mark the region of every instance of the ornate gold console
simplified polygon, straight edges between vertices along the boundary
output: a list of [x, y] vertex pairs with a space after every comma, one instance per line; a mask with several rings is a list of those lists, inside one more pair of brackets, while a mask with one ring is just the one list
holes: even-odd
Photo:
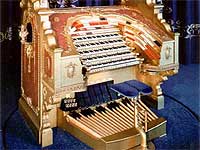
[[[178, 34], [171, 34], [169, 26], [162, 17], [161, 9], [163, 5], [156, 5], [149, 1], [137, 0], [133, 2], [126, 1], [122, 1], [122, 5], [118, 6], [85, 7], [50, 9], [47, 0], [22, 0], [20, 5], [23, 10], [23, 17], [20, 35], [21, 37], [21, 83], [22, 95], [19, 102], [19, 106], [20, 110], [30, 126], [33, 130], [39, 144], [43, 146], [53, 144], [53, 140], [52, 127], [61, 127], [92, 147], [96, 149], [130, 149], [152, 139], [166, 134], [166, 120], [158, 117], [140, 100], [145, 97], [140, 94], [133, 99], [130, 99], [125, 96], [114, 95], [110, 90], [110, 86], [132, 80], [136, 80], [146, 84], [152, 88], [152, 93], [147, 96], [157, 103], [158, 110], [164, 107], [164, 99], [160, 85], [170, 76], [178, 72]], [[64, 101], [70, 102], [63, 107], [71, 109], [63, 110], [59, 109]], [[137, 116], [140, 123], [135, 124]], [[137, 105], [134, 101], [138, 101]]]

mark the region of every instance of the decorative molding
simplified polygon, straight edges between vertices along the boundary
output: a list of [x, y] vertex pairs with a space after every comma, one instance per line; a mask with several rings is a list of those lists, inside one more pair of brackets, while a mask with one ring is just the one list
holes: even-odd
[[171, 55], [171, 51], [173, 49], [169, 46], [168, 45], [165, 49], [165, 58], [168, 59], [169, 59]]
[[39, 107], [38, 106], [36, 107], [33, 106], [32, 102], [32, 98], [29, 97], [24, 94], [22, 96], [25, 100], [26, 102], [33, 111], [38, 117], [39, 113]]
[[43, 112], [42, 119], [42, 127], [43, 129], [50, 128], [49, 116], [48, 112]]
[[25, 26], [25, 25], [22, 24], [21, 26], [21, 30], [19, 31], [19, 35], [21, 38], [21, 43], [24, 44], [26, 40], [27, 35], [29, 34]]
[[31, 59], [34, 58], [33, 52], [33, 48], [32, 44], [27, 44], [27, 42], [25, 46], [26, 56], [28, 60], [28, 65], [27, 63], [28, 67], [27, 65], [28, 69], [28, 73], [31, 73]]
[[48, 92], [47, 93], [47, 89], [44, 85], [43, 88], [43, 99], [46, 100]]
[[74, 67], [78, 65], [77, 64], [70, 62], [69, 65], [68, 63], [66, 67], [65, 67], [67, 71], [66, 76], [67, 74], [67, 78], [73, 78], [76, 73], [76, 68]]
[[84, 84], [82, 82], [81, 84], [77, 84], [65, 87], [59, 88], [56, 89], [56, 95], [55, 95], [56, 97], [58, 93], [59, 96], [60, 94], [74, 91], [84, 91], [86, 88]]

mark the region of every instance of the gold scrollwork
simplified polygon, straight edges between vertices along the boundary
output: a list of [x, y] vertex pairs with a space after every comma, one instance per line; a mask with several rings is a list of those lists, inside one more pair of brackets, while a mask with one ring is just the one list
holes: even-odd
[[168, 59], [169, 59], [169, 58], [171, 54], [171, 50], [172, 48], [168, 46], [167, 48], [166, 46], [165, 53], [165, 58]]
[[31, 44], [27, 44], [26, 47], [26, 55], [28, 59], [28, 73], [31, 73], [31, 58], [34, 58], [33, 52], [33, 48]]
[[32, 103], [32, 98], [30, 97], [26, 97], [26, 101], [29, 106], [38, 117], [39, 112], [38, 114], [39, 111], [39, 108], [38, 107], [34, 107]]
[[43, 97], [45, 101], [47, 95], [48, 94], [47, 89], [46, 87], [43, 87]]
[[23, 25], [21, 25], [21, 29], [19, 33], [19, 35], [21, 38], [21, 43], [24, 44], [27, 36], [29, 33], [27, 31], [26, 27]]
[[25, 88], [21, 87], [21, 94], [24, 95], [24, 89]]

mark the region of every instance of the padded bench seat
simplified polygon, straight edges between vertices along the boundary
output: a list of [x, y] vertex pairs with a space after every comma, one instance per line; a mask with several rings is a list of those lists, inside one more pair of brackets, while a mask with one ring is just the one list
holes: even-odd
[[130, 80], [128, 81], [112, 85], [110, 88], [114, 91], [118, 93], [123, 96], [127, 97], [128, 98], [133, 98], [139, 95], [140, 94], [144, 95], [148, 95], [152, 93], [152, 88], [149, 86], [139, 81], [135, 80]]
[[139, 93], [137, 89], [123, 82], [124, 83], [120, 83], [112, 85], [111, 86], [110, 88], [114, 91], [118, 93], [123, 96], [130, 98], [134, 98], [139, 95]]
[[130, 80], [125, 82], [123, 83], [125, 83], [132, 87], [133, 87], [139, 91], [139, 93], [141, 93], [143, 95], [148, 95], [152, 93], [152, 88], [151, 87], [147, 85], [142, 82], [135, 80]]

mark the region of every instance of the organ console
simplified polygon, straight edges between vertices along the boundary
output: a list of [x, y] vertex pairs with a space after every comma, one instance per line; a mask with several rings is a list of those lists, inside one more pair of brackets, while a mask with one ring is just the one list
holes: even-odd
[[21, 44], [21, 83], [22, 95], [19, 101], [19, 109], [22, 114], [31, 128], [37, 140], [43, 147], [48, 145], [53, 144], [53, 137], [52, 128], [59, 127], [65, 130], [95, 149], [129, 149], [133, 148], [146, 149], [148, 141], [166, 135], [166, 121], [163, 117], [158, 117], [152, 110], [147, 107], [146, 103], [154, 103], [158, 109], [164, 108], [164, 99], [160, 85], [170, 76], [178, 72], [178, 40], [179, 34], [170, 32], [170, 27], [165, 21], [162, 16], [162, 5], [150, 0], [121, 1], [121, 5], [115, 6], [81, 7], [59, 8], [51, 8], [48, 6], [54, 6], [46, 0], [21, 0], [20, 5], [23, 10], [23, 17], [20, 35], [22, 39]]

